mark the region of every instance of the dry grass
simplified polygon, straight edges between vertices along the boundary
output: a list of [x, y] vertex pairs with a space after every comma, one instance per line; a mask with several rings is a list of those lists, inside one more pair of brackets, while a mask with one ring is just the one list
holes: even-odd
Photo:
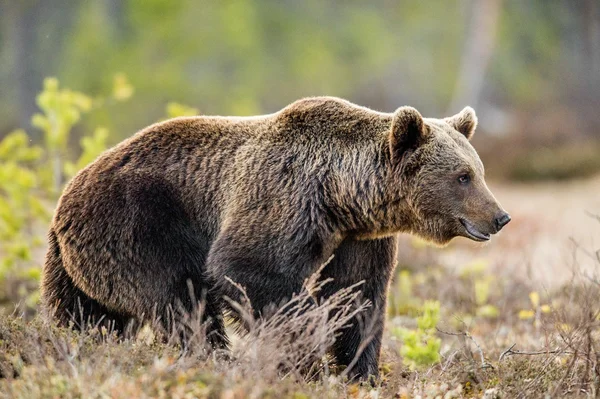
[[231, 352], [213, 351], [208, 348], [204, 326], [199, 314], [187, 318], [180, 329], [193, 332], [184, 348], [177, 346], [180, 330], [173, 330], [169, 337], [155, 337], [148, 325], [134, 336], [119, 337], [106, 329], [92, 326], [84, 333], [56, 327], [50, 322], [44, 322], [41, 316], [27, 323], [23, 318], [11, 317], [0, 319], [0, 391], [11, 397], [31, 398], [42, 397], [274, 397], [306, 395], [340, 397], [347, 388], [343, 372], [334, 378], [330, 368], [328, 350], [344, 327], [369, 304], [357, 302], [358, 285], [343, 290], [317, 304], [314, 296], [329, 280], [319, 280], [318, 272], [305, 282], [304, 291], [294, 297], [267, 320], [253, 318], [250, 304], [233, 304], [242, 316], [247, 332], [238, 337]]
[[[174, 345], [158, 343], [147, 329], [122, 341], [105, 330], [92, 329], [83, 334], [45, 324], [38, 317], [32, 321], [11, 317], [0, 319], [0, 392], [9, 397], [31, 398], [42, 397], [219, 397], [227, 398], [264, 397], [406, 397], [480, 397], [485, 393], [503, 395], [498, 397], [540, 397], [548, 393], [553, 397], [595, 397], [600, 379], [597, 348], [599, 332], [600, 287], [597, 280], [579, 274], [559, 290], [542, 295], [532, 318], [523, 320], [518, 317], [519, 311], [533, 307], [529, 298], [531, 288], [508, 280], [491, 290], [488, 302], [500, 307], [497, 317], [475, 316], [477, 303], [467, 299], [479, 277], [450, 274], [434, 267], [425, 273], [426, 278], [414, 276], [414, 299], [435, 298], [444, 304], [439, 336], [443, 339], [441, 364], [422, 370], [409, 370], [398, 355], [401, 344], [386, 330], [382, 366], [382, 383], [375, 387], [347, 383], [342, 372], [330, 364], [327, 349], [351, 316], [361, 309], [355, 306], [355, 290], [343, 291], [328, 301], [315, 306], [311, 296], [320, 286], [314, 281], [283, 310], [267, 321], [255, 320], [246, 313], [250, 332], [237, 338], [229, 355], [206, 351], [200, 324], [190, 319], [189, 327], [196, 325], [200, 332], [184, 352]], [[411, 327], [414, 322], [412, 317], [397, 314], [390, 317], [389, 330], [399, 325]], [[541, 306], [551, 302], [552, 312], [543, 312]], [[331, 313], [338, 314], [332, 321], [326, 320]]]

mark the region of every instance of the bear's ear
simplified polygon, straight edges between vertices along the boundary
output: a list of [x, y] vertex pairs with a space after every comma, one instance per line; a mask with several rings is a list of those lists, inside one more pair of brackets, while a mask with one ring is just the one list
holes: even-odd
[[456, 130], [462, 134], [469, 140], [472, 138], [478, 123], [478, 119], [473, 108], [467, 106], [459, 113], [451, 117], [446, 118], [443, 120]]
[[405, 106], [397, 109], [394, 113], [391, 126], [390, 139], [390, 149], [393, 163], [400, 162], [404, 153], [416, 149], [424, 142], [429, 130], [425, 124], [421, 115], [414, 107]]

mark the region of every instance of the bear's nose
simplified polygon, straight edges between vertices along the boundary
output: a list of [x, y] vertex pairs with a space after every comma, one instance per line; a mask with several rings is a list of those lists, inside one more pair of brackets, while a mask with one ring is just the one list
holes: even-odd
[[511, 221], [511, 218], [509, 214], [505, 212], [503, 212], [495, 218], [495, 222], [497, 230], [499, 231], [507, 224]]

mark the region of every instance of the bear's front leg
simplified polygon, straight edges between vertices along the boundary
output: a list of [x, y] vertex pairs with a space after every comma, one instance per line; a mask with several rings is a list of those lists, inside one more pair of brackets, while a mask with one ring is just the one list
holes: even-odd
[[378, 378], [379, 374], [378, 369], [379, 358], [385, 319], [386, 301], [389, 282], [395, 265], [397, 244], [395, 236], [387, 238], [363, 241], [350, 239], [346, 239], [335, 252], [332, 260], [325, 268], [322, 273], [322, 278], [332, 278], [332, 282], [326, 284], [321, 294], [325, 297], [332, 295], [344, 288], [364, 280], [364, 284], [359, 287], [362, 293], [361, 302], [367, 300], [371, 302], [371, 306], [353, 319], [350, 326], [343, 331], [334, 344], [333, 353], [338, 363], [350, 367], [348, 374], [350, 378], [366, 379], [370, 377]]

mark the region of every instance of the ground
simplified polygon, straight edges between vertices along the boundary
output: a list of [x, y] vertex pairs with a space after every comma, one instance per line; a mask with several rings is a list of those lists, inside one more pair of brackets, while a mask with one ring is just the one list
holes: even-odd
[[[177, 347], [157, 342], [148, 330], [120, 343], [109, 332], [96, 330], [81, 334], [47, 325], [39, 315], [0, 315], [0, 397], [172, 397], [261, 398], [354, 397], [382, 398], [541, 397], [596, 397], [600, 383], [600, 366], [598, 362], [600, 286], [597, 276], [600, 271], [600, 218], [600, 177], [573, 182], [517, 185], [490, 182], [490, 188], [514, 219], [490, 244], [480, 245], [459, 238], [446, 248], [434, 248], [407, 236], [400, 237], [399, 267], [390, 292], [389, 314], [381, 363], [382, 381], [374, 385], [348, 383], [323, 352], [339, 325], [324, 323], [323, 313], [350, 300], [347, 296], [281, 325], [256, 323], [250, 335], [235, 337], [231, 356], [203, 351], [201, 327], [196, 342], [184, 353]], [[441, 340], [439, 364], [413, 366], [400, 354], [404, 345], [401, 330], [419, 331], [415, 317], [423, 312], [426, 300], [438, 301], [440, 313], [434, 335]]]

